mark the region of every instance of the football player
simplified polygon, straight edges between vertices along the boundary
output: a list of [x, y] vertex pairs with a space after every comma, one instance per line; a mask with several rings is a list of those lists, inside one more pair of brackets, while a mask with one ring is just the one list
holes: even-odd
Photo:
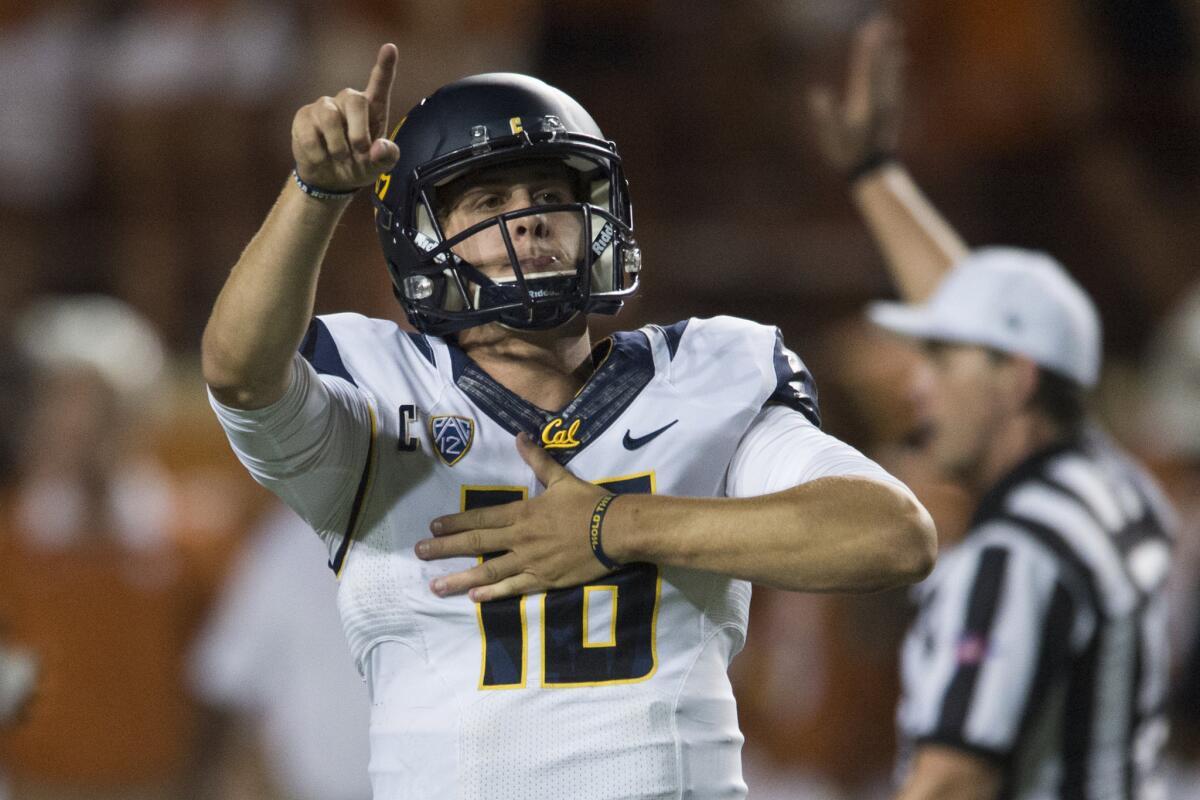
[[[745, 796], [736, 711], [725, 669], [744, 641], [751, 581], [798, 591], [866, 591], [918, 580], [932, 567], [935, 537], [928, 514], [904, 486], [862, 455], [820, 431], [814, 381], [772, 328], [733, 318], [695, 319], [591, 340], [588, 314], [614, 314], [637, 286], [641, 263], [621, 159], [585, 110], [567, 95], [529, 76], [493, 73], [459, 80], [426, 97], [384, 137], [397, 51], [383, 46], [364, 92], [347, 89], [299, 109], [293, 124], [294, 174], [222, 289], [203, 337], [204, 370], [215, 409], [245, 467], [305, 518], [329, 547], [330, 566], [341, 575], [339, 606], [350, 647], [372, 695], [371, 774], [376, 798], [708, 798]], [[317, 277], [327, 243], [353, 193], [372, 184], [375, 220], [397, 296], [416, 332], [352, 313], [311, 318]]]

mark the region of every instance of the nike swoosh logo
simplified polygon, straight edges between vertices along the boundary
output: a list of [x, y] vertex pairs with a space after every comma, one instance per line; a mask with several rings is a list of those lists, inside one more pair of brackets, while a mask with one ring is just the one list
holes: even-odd
[[655, 438], [676, 424], [680, 420], [676, 419], [670, 423], [648, 434], [636, 438], [631, 436], [631, 432], [627, 429], [623, 439], [623, 446], [628, 450], [635, 450], [647, 444]]

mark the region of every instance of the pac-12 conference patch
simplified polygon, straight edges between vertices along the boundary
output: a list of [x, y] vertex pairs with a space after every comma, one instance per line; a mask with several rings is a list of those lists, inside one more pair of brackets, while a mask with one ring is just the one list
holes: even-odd
[[452, 466], [466, 455], [472, 445], [474, 430], [474, 420], [459, 416], [431, 416], [430, 425], [434, 448], [441, 460], [448, 466]]

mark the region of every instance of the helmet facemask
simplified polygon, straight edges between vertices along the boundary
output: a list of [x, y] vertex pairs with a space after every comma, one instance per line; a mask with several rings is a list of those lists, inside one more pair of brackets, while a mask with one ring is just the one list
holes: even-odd
[[[382, 228], [390, 221], [395, 244], [405, 243], [403, 263], [388, 259], [397, 295], [414, 325], [426, 333], [443, 334], [494, 321], [523, 331], [559, 327], [579, 313], [615, 313], [636, 289], [641, 256], [632, 238], [630, 212], [620, 162], [609, 143], [549, 129], [537, 135], [525, 132], [456, 151], [418, 167], [409, 177], [408, 220], [376, 219]], [[570, 185], [570, 191], [530, 199], [534, 205], [514, 209], [511, 201], [499, 205], [508, 210], [490, 216], [473, 207], [466, 216], [473, 224], [448, 227], [460, 202], [479, 187], [503, 183], [485, 176], [496, 173], [523, 175], [547, 172], [560, 176], [557, 185]]]
[[499, 321], [514, 328], [535, 329], [557, 327], [583, 308], [590, 294], [597, 282], [581, 280], [581, 276], [590, 275], [596, 259], [585, 244], [592, 240], [593, 218], [588, 205], [558, 204], [514, 210], [483, 220], [448, 238], [426, 254], [432, 262], [441, 266], [445, 292], [439, 301], [442, 311], [471, 311], [496, 313]]

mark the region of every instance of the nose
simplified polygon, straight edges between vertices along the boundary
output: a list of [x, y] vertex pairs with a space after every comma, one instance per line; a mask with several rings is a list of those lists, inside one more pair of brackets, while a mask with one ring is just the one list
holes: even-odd
[[[534, 238], [544, 238], [549, 235], [550, 230], [546, 215], [542, 214], [533, 214], [516, 218], [508, 223], [510, 234], [515, 240], [530, 236]], [[511, 208], [515, 210], [532, 208], [534, 204], [531, 193], [526, 189], [522, 188], [514, 191], [511, 200]]]
[[926, 358], [920, 358], [911, 366], [908, 384], [908, 401], [921, 417], [928, 414], [935, 392], [936, 376], [933, 368]]

